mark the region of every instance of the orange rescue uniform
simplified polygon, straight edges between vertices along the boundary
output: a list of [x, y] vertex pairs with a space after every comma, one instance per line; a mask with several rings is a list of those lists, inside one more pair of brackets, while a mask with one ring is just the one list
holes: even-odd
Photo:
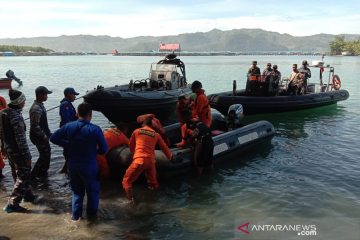
[[117, 129], [113, 128], [114, 129], [109, 129], [103, 133], [106, 141], [108, 145], [108, 152], [106, 152], [106, 154], [102, 155], [97, 155], [96, 159], [98, 164], [98, 168], [102, 170], [102, 175], [103, 179], [105, 179], [109, 178], [110, 174], [109, 166], [106, 158], [107, 153], [113, 148], [120, 145], [124, 145], [129, 146], [129, 140], [125, 135], [124, 133]]
[[151, 119], [152, 121], [152, 129], [159, 133], [162, 138], [168, 146], [170, 145], [170, 141], [167, 136], [164, 129], [161, 124], [160, 122], [161, 121], [157, 119], [154, 114], [146, 114], [138, 117], [137, 120], [138, 123], [142, 123], [145, 119]]
[[[6, 102], [4, 98], [0, 96], [0, 103], [1, 101], [0, 111], [6, 108], [7, 106]], [[1, 156], [0, 154], [0, 170], [4, 168], [5, 166], [5, 164], [2, 157]]]
[[192, 117], [199, 117], [199, 118], [206, 126], [210, 128], [211, 123], [212, 119], [210, 104], [209, 105], [208, 100], [204, 93], [205, 92], [203, 89], [199, 89], [201, 90], [197, 93], [196, 94], [194, 101], [194, 108], [192, 112]]
[[[177, 147], [183, 147], [188, 145], [189, 144], [189, 140], [192, 135], [194, 131], [190, 129], [187, 128], [187, 124], [184, 124], [181, 128], [181, 130], [182, 142], [177, 144]], [[191, 120], [191, 121], [196, 122], [200, 121], [198, 120], [200, 119], [194, 118], [192, 119]]]
[[150, 127], [146, 126], [135, 130], [130, 138], [130, 142], [129, 146], [131, 152], [135, 152], [132, 163], [127, 170], [122, 181], [123, 187], [125, 189], [132, 187], [132, 183], [136, 180], [141, 173], [144, 172], [147, 179], [149, 185], [152, 189], [156, 189], [159, 186], [157, 181], [155, 163], [155, 145], [158, 143], [161, 149], [169, 160], [171, 159], [171, 153], [169, 149], [159, 134]]
[[183, 124], [181, 117], [181, 112], [185, 110], [190, 110], [190, 109], [189, 105], [191, 104], [191, 100], [188, 96], [185, 100], [185, 104], [183, 105], [179, 103], [181, 102], [178, 102], [176, 108], [178, 119], [180, 123], [181, 126], [183, 126], [184, 122]]

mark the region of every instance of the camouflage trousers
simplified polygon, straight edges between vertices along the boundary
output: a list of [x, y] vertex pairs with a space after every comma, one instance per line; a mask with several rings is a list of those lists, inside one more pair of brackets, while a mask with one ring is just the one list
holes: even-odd
[[14, 188], [9, 198], [8, 203], [9, 206], [13, 206], [17, 207], [22, 200], [23, 198], [28, 199], [30, 199], [33, 195], [29, 187], [30, 180], [31, 166], [27, 166], [26, 163], [20, 154], [21, 153], [14, 152], [10, 150], [6, 151], [8, 157], [8, 161], [11, 169], [11, 173], [14, 179], [15, 183]]
[[50, 144], [48, 142], [44, 141], [45, 142], [38, 143], [34, 145], [37, 147], [39, 153], [39, 157], [33, 168], [32, 172], [31, 173], [32, 176], [39, 176], [46, 173], [48, 170], [50, 166], [51, 152]]

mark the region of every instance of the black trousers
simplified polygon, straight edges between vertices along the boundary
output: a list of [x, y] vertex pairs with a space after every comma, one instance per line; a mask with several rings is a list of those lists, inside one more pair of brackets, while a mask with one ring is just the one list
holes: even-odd
[[194, 162], [196, 167], [201, 168], [205, 166], [209, 166], [213, 164], [213, 158], [214, 144], [211, 136], [204, 136], [201, 141], [197, 141], [195, 146], [194, 157]]

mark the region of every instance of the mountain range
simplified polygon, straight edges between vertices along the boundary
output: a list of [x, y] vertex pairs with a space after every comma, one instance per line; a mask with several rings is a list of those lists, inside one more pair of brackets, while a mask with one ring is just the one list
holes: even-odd
[[[0, 45], [11, 45], [41, 47], [52, 49], [55, 51], [76, 52], [85, 52], [89, 51], [98, 52], [105, 52], [109, 53], [116, 49], [119, 51], [148, 51], [153, 50], [157, 51], [160, 41], [171, 44], [181, 44], [181, 51], [294, 51], [329, 51], [328, 43], [333, 40], [336, 35], [326, 34], [318, 34], [310, 36], [295, 36], [257, 29], [237, 29], [225, 31], [214, 29], [208, 32], [201, 32], [180, 34], [175, 36], [145, 36], [130, 38], [126, 38], [106, 36], [80, 35], [52, 37], [14, 38], [10, 38], [0, 39]], [[345, 36], [346, 41], [354, 41], [359, 39], [360, 35], [352, 34], [341, 34]]]

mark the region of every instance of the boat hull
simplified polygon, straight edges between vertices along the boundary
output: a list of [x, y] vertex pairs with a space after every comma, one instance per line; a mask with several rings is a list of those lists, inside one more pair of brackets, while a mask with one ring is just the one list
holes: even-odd
[[[239, 154], [248, 150], [264, 142], [270, 141], [273, 137], [275, 133], [273, 125], [269, 122], [265, 121], [259, 121], [220, 135], [213, 137], [214, 144], [213, 163], [216, 164], [226, 161], [239, 161]], [[155, 150], [156, 160], [156, 167], [158, 174], [163, 177], [170, 177], [187, 174], [195, 169], [193, 160], [194, 152], [192, 148], [176, 148], [170, 149], [175, 159], [182, 159], [181, 163], [173, 163], [169, 161], [161, 150]], [[118, 146], [109, 151], [107, 155], [107, 160], [109, 164], [111, 175], [114, 178], [121, 178], [132, 161], [132, 156], [133, 156], [128, 147]], [[168, 126], [164, 128], [172, 143], [179, 142], [181, 141], [180, 130], [180, 125], [177, 123]]]
[[0, 81], [0, 88], [5, 89], [10, 89], [11, 87], [12, 79], [8, 78], [1, 78]]
[[[321, 107], [337, 103], [339, 101], [343, 101], [349, 98], [349, 93], [345, 90], [340, 90], [338, 91], [334, 91], [293, 96], [271, 96], [267, 97], [255, 96], [231, 96], [233, 92], [223, 92], [221, 93], [208, 95], [209, 104], [213, 108], [226, 115], [230, 106], [234, 104], [240, 104], [243, 106], [244, 114], [247, 115], [257, 114], [276, 113], [290, 111], [295, 111]], [[235, 95], [244, 95], [244, 90], [238, 90]]]
[[187, 86], [175, 90], [157, 91], [125, 91], [123, 86], [119, 87], [107, 88], [92, 91], [87, 93], [84, 97], [85, 102], [92, 104], [93, 110], [102, 112], [105, 117], [115, 124], [120, 121], [129, 122], [136, 121], [136, 119], [139, 115], [152, 113], [161, 120], [167, 118], [171, 113], [175, 111], [179, 96], [189, 97], [192, 93], [191, 89]]

